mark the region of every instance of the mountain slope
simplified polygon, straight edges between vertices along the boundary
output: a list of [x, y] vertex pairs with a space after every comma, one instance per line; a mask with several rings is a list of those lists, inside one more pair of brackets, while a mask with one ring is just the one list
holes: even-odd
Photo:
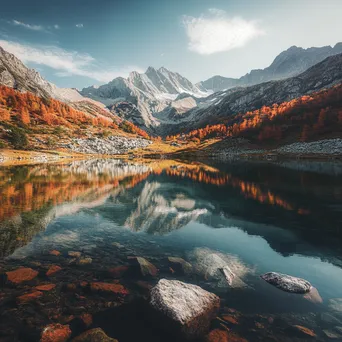
[[[203, 97], [208, 95], [184, 77], [177, 73], [170, 71], [163, 67], [158, 69], [149, 67], [145, 73], [131, 72], [127, 79], [120, 77], [115, 79], [107, 84], [97, 87], [90, 87], [82, 89], [81, 94], [101, 102], [110, 107], [113, 112], [118, 115], [124, 115], [125, 119], [129, 120], [138, 125], [152, 128], [160, 125], [159, 121], [154, 115], [163, 111], [167, 108], [172, 107], [174, 102], [180, 94], [188, 94], [184, 97], [192, 97], [190, 96]], [[124, 111], [119, 107], [125, 107]], [[178, 107], [174, 107], [177, 111]], [[119, 108], [119, 112], [115, 111]]]
[[216, 98], [212, 105], [204, 108], [197, 108], [190, 111], [185, 116], [183, 122], [170, 128], [172, 132], [183, 131], [200, 127], [203, 127], [208, 124], [212, 124], [221, 123], [223, 119], [235, 114], [256, 110], [264, 106], [270, 106], [274, 104], [289, 101], [295, 98], [318, 91], [322, 89], [331, 87], [342, 82], [342, 54], [338, 54], [327, 58], [323, 61], [317, 64], [298, 76], [283, 80], [267, 82], [249, 87], [229, 90], [220, 94], [220, 98]]
[[40, 97], [47, 98], [53, 98], [71, 105], [74, 106], [74, 104], [80, 101], [85, 102], [90, 102], [93, 108], [96, 106], [100, 108], [99, 111], [106, 110], [105, 106], [101, 103], [84, 97], [75, 89], [71, 88], [60, 88], [44, 79], [38, 72], [33, 69], [28, 68], [16, 57], [12, 54], [6, 51], [0, 46], [0, 85], [8, 86], [22, 92], [30, 92]]
[[264, 69], [253, 70], [249, 73], [239, 79], [230, 78], [219, 76], [218, 75], [197, 84], [203, 91], [217, 91], [227, 89], [238, 86], [249, 86], [273, 80], [277, 80], [287, 78], [298, 75], [314, 65], [322, 61], [327, 57], [342, 53], [342, 43], [338, 43], [333, 47], [329, 46], [319, 47], [314, 47], [306, 49], [299, 47], [293, 46], [278, 55], [270, 66]]

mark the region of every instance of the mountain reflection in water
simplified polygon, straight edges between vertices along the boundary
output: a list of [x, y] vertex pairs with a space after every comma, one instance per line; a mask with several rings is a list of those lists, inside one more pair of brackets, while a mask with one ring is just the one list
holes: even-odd
[[[299, 228], [298, 234], [305, 235], [308, 240], [322, 234], [341, 235], [342, 183], [340, 175], [334, 176], [312, 172], [292, 170], [275, 165], [237, 163], [230, 165], [224, 165], [224, 169], [199, 163], [188, 164], [178, 161], [162, 160], [139, 163], [132, 163], [119, 160], [95, 160], [77, 161], [67, 164], [4, 167], [0, 168], [0, 242], [0, 255], [4, 256], [10, 254], [17, 248], [27, 243], [40, 231], [44, 230], [51, 220], [62, 215], [69, 215], [86, 208], [92, 208], [106, 218], [135, 231], [144, 231], [151, 234], [165, 234], [173, 230], [179, 229], [192, 221], [199, 221], [213, 227], [221, 227], [227, 225], [226, 221], [239, 220], [275, 225], [289, 230]], [[278, 244], [277, 249], [286, 248], [280, 252], [288, 253], [285, 242], [281, 248], [277, 242], [269, 241]], [[259, 234], [251, 229], [250, 234]], [[107, 202], [105, 208], [100, 207]]]
[[[337, 163], [258, 163], [246, 162], [216, 163], [188, 162], [177, 160], [146, 160], [139, 162], [105, 159], [57, 164], [4, 167], [0, 167], [0, 268], [2, 272], [23, 266], [37, 268], [40, 272], [32, 286], [47, 279], [44, 272], [56, 263], [61, 269], [51, 281], [57, 284], [58, 300], [47, 305], [20, 307], [20, 311], [12, 311], [11, 303], [17, 294], [11, 287], [4, 287], [4, 293], [0, 293], [0, 311], [5, 313], [0, 329], [7, 329], [5, 336], [12, 336], [17, 329], [11, 322], [27, 320], [35, 312], [34, 325], [39, 327], [52, 319], [45, 311], [56, 309], [64, 320], [70, 312], [74, 315], [80, 307], [94, 315], [98, 325], [109, 330], [107, 313], [108, 297], [90, 293], [79, 284], [92, 281], [113, 282], [112, 271], [129, 269], [132, 256], [140, 256], [152, 262], [159, 271], [158, 276], [142, 286], [154, 286], [158, 277], [174, 278], [187, 282], [195, 283], [219, 295], [226, 311], [228, 306], [245, 313], [244, 323], [235, 328], [245, 337], [249, 326], [265, 314], [284, 319], [290, 324], [305, 324], [322, 335], [326, 327], [319, 315], [324, 311], [331, 312], [330, 301], [342, 297], [340, 285], [342, 281], [342, 167]], [[260, 279], [259, 275], [270, 270], [307, 278], [319, 292], [313, 302], [301, 296], [290, 295], [270, 286]], [[169, 256], [184, 259], [198, 273], [179, 275], [167, 262]], [[124, 284], [132, 295], [139, 293], [142, 284], [134, 273], [116, 280]], [[228, 262], [239, 277], [228, 287], [218, 267], [223, 267]], [[113, 332], [120, 342], [133, 341], [125, 324], [131, 320], [131, 315], [127, 320], [122, 318], [122, 328]], [[274, 325], [275, 340], [292, 341], [282, 326]], [[255, 328], [251, 340], [267, 340], [268, 330], [258, 332], [262, 335], [255, 338]], [[145, 330], [144, 340], [159, 341], [158, 337], [151, 337]], [[84, 265], [72, 256], [82, 254]], [[125, 317], [125, 312], [118, 309], [116, 318]], [[118, 306], [125, 302], [114, 298], [113, 305]], [[70, 292], [69, 286], [82, 294]], [[19, 291], [28, 291], [25, 284]], [[41, 300], [49, 301], [49, 295]]]

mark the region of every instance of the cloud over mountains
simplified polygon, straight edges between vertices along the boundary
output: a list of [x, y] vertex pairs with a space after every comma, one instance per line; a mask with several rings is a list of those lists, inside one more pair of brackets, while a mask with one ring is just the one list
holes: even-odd
[[188, 48], [190, 50], [203, 55], [208, 55], [220, 52], [227, 51], [244, 46], [250, 41], [266, 33], [262, 29], [257, 21], [246, 20], [240, 17], [234, 17], [230, 18], [225, 11], [217, 9], [209, 9], [208, 13], [197, 17], [187, 16], [183, 16], [183, 24], [189, 39]]

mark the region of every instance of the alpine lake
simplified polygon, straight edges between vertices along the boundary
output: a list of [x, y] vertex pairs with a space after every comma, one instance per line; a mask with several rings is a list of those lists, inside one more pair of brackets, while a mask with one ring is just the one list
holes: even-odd
[[[0, 166], [0, 341], [39, 341], [46, 326], [69, 326], [69, 341], [88, 329], [101, 328], [108, 336], [121, 342], [149, 341], [183, 341], [155, 321], [146, 309], [151, 289], [163, 278], [196, 285], [220, 297], [220, 310], [210, 324], [211, 341], [342, 341], [342, 164], [337, 162], [295, 161], [263, 162], [232, 161], [228, 162], [167, 160], [128, 161], [111, 159], [101, 159], [48, 164]], [[288, 293], [260, 278], [265, 272], [277, 272], [305, 279], [311, 283], [313, 290], [308, 294]], [[207, 260], [232, 261], [237, 280], [230, 285], [218, 270], [220, 266]]]

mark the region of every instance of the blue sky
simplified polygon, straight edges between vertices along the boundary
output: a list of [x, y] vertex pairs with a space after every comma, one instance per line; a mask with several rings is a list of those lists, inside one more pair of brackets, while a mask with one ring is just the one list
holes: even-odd
[[126, 77], [131, 70], [143, 71], [150, 65], [157, 68], [162, 66], [180, 73], [195, 83], [217, 74], [232, 77], [240, 77], [252, 69], [267, 67], [277, 54], [293, 45], [305, 47], [329, 45], [333, 45], [342, 40], [342, 24], [340, 17], [342, 10], [342, 1], [338, 0], [212, 0], [124, 0], [17, 0], [1, 4], [0, 21], [0, 45], [15, 54], [31, 67], [36, 68], [46, 78], [59, 86], [80, 88], [93, 84], [102, 84], [118, 76]]

